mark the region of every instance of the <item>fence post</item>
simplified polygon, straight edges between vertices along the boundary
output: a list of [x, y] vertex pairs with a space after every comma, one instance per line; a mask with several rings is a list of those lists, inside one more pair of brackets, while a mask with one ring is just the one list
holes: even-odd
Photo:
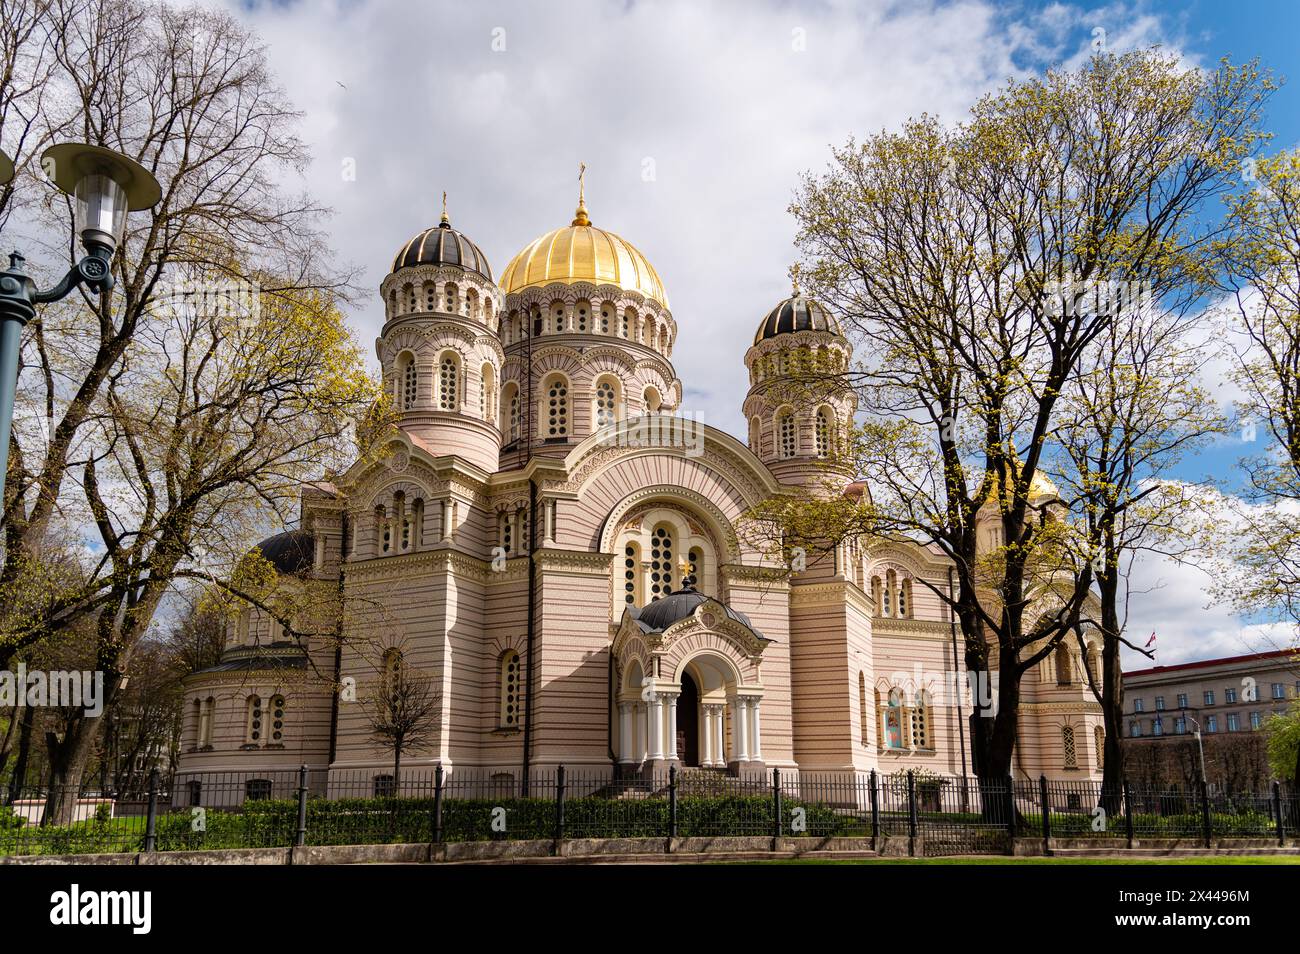
[[[773, 839], [779, 839], [782, 834], [782, 804], [780, 784], [780, 773], [779, 768], [773, 768], [773, 802], [774, 814]], [[776, 846], [774, 842], [774, 850]]]
[[297, 828], [295, 842], [295, 847], [303, 847], [305, 844], [307, 828], [307, 765], [300, 765], [297, 798]]
[[1208, 781], [1202, 778], [1201, 789], [1201, 798], [1204, 844], [1207, 849], [1211, 848], [1212, 840], [1212, 826], [1208, 794]]
[[434, 844], [441, 844], [443, 836], [443, 802], [444, 780], [444, 769], [440, 763], [435, 769], [435, 787], [432, 826], [432, 839]]
[[558, 853], [559, 843], [562, 841], [564, 834], [565, 768], [562, 764], [557, 767], [557, 773], [554, 839]]
[[1005, 777], [1006, 793], [1007, 818], [1006, 822], [1008, 835], [1010, 840], [1010, 853], [1014, 855], [1016, 831], [1016, 809], [1013, 777], [1009, 774]]
[[870, 772], [870, 801], [873, 849], [879, 851], [880, 823], [878, 781], [877, 770], [873, 769]]
[[1045, 774], [1040, 774], [1040, 781], [1039, 785], [1042, 816], [1042, 831], [1044, 854], [1051, 855], [1051, 834], [1050, 805], [1047, 780]]
[[915, 794], [915, 783], [913, 770], [909, 769], [907, 775], [908, 813], [909, 843], [909, 855], [915, 855], [915, 841], [917, 834], [917, 810]]
[[1284, 846], [1286, 830], [1282, 812], [1282, 807], [1279, 781], [1275, 780], [1272, 783], [1272, 798], [1274, 814], [1276, 821], [1277, 842], [1279, 847]]
[[146, 828], [144, 847], [144, 852], [152, 852], [156, 851], [157, 836], [156, 832], [157, 822], [158, 794], [158, 772], [155, 767], [150, 773], [149, 780]]
[[671, 840], [676, 838], [678, 830], [677, 807], [677, 777], [678, 773], [676, 765], [671, 765], [669, 771], [669, 825], [668, 836]]
[[1124, 803], [1125, 824], [1127, 843], [1127, 848], [1132, 849], [1134, 846], [1134, 824], [1131, 792], [1127, 781], [1125, 778], [1122, 782], [1122, 787]]

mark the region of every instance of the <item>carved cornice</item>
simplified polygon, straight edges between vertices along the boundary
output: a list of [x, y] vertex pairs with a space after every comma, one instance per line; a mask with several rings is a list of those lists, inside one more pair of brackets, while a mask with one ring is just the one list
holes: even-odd
[[750, 566], [737, 563], [726, 563], [719, 567], [724, 583], [763, 584], [775, 590], [786, 590], [790, 588], [789, 577], [789, 570], [783, 567]]
[[950, 623], [946, 621], [917, 619], [904, 619], [877, 616], [872, 619], [873, 636], [897, 636], [911, 638], [921, 638], [950, 639], [952, 634]]
[[447, 547], [438, 548], [397, 555], [371, 558], [347, 563], [347, 577], [350, 582], [370, 582], [386, 580], [410, 580], [413, 571], [445, 572], [482, 583], [491, 584], [511, 581], [527, 575], [527, 559], [523, 557], [507, 559], [502, 570], [492, 570], [492, 561], [482, 560], [467, 553]]
[[587, 551], [540, 548], [533, 553], [538, 569], [599, 576], [608, 574], [614, 557], [612, 553], [592, 553]]

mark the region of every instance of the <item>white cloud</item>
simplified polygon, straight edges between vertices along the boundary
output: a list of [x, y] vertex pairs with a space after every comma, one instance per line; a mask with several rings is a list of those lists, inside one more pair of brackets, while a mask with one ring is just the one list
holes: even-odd
[[[744, 434], [740, 408], [747, 384], [742, 359], [759, 319], [787, 292], [794, 226], [786, 211], [799, 172], [823, 168], [830, 147], [925, 112], [956, 120], [982, 94], [1045, 62], [1078, 63], [1089, 54], [1093, 27], [1101, 26], [1112, 51], [1159, 43], [1177, 48], [1171, 25], [1136, 7], [1118, 3], [1089, 11], [1060, 2], [1010, 18], [987, 3], [916, 4], [835, 2], [812, 5], [583, 2], [487, 5], [334, 0], [249, 5], [228, 3], [267, 40], [272, 65], [305, 115], [303, 134], [315, 156], [306, 184], [337, 212], [330, 228], [343, 258], [364, 267], [366, 286], [376, 289], [397, 247], [436, 221], [440, 194], [447, 189], [453, 222], [483, 247], [497, 272], [533, 237], [569, 221], [575, 201], [577, 163], [588, 163], [587, 201], [595, 222], [626, 237], [645, 252], [664, 279], [680, 331], [673, 359], [686, 388], [685, 408], [736, 434]], [[1242, 625], [1227, 607], [1207, 607], [1205, 572], [1151, 556], [1136, 566], [1132, 609], [1129, 633], [1158, 632], [1162, 663], [1268, 648], [1262, 628]], [[365, 341], [379, 335], [383, 309], [373, 292], [349, 316]], [[345, 181], [340, 171], [345, 158], [356, 160], [357, 181]], [[505, 51], [492, 50], [497, 28], [504, 30]], [[643, 179], [647, 159], [653, 160], [654, 179]], [[1226, 366], [1208, 371], [1221, 384]]]

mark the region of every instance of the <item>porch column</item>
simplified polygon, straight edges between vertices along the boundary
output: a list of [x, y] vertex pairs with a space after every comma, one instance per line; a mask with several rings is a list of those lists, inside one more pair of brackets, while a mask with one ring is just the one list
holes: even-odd
[[714, 705], [714, 728], [715, 736], [714, 751], [715, 767], [725, 767], [727, 763], [725, 747], [725, 705]]
[[743, 697], [736, 697], [732, 705], [733, 745], [732, 761], [745, 762], [749, 761], [748, 719], [747, 708]]
[[714, 730], [713, 726], [714, 712], [714, 705], [702, 706], [704, 718], [703, 724], [702, 767], [712, 767], [714, 762]]
[[664, 758], [662, 737], [663, 731], [663, 705], [658, 693], [652, 693], [648, 705], [649, 741], [649, 759], [660, 760]]
[[620, 745], [619, 757], [620, 761], [631, 762], [635, 760], [634, 743], [634, 728], [633, 703], [623, 702], [618, 704], [619, 715]]
[[678, 758], [677, 743], [677, 721], [676, 717], [677, 703], [677, 695], [670, 694], [666, 697], [667, 707], [666, 719], [667, 737], [666, 756], [669, 760]]
[[748, 701], [752, 722], [751, 730], [752, 744], [752, 759], [756, 761], [762, 761], [760, 730], [760, 699], [751, 697]]
[[649, 734], [648, 713], [647, 707], [642, 704], [634, 704], [635, 719], [634, 720], [637, 738], [633, 749], [637, 757], [632, 761], [643, 762], [647, 759]]

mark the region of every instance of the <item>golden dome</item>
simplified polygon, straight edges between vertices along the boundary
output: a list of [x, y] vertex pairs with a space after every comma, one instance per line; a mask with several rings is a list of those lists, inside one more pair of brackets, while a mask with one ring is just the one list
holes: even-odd
[[638, 249], [617, 234], [592, 226], [584, 203], [580, 200], [575, 217], [570, 226], [556, 229], [534, 240], [512, 259], [501, 274], [500, 286], [508, 294], [557, 282], [567, 284], [586, 282], [597, 284], [612, 284], [654, 300], [666, 309], [669, 305], [663, 283], [654, 268]]

